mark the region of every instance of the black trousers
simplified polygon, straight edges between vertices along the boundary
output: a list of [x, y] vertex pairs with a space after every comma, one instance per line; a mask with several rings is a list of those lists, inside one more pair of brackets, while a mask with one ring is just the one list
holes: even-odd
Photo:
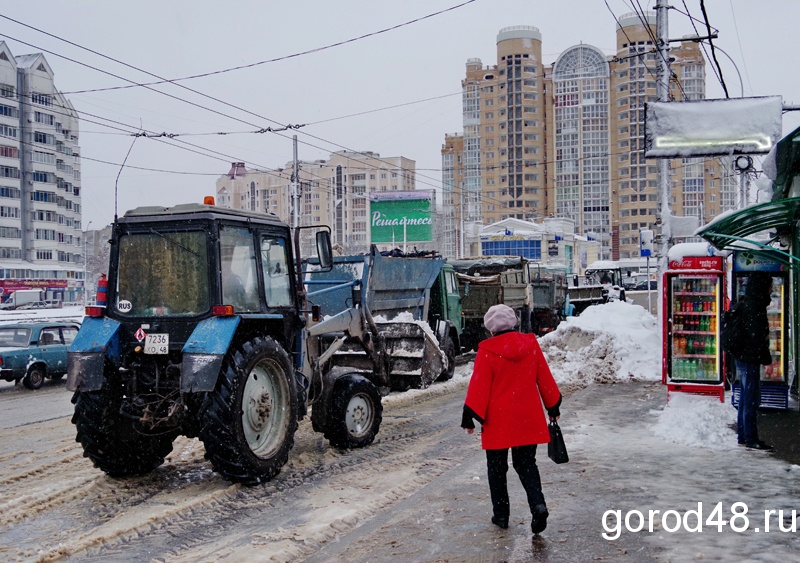
[[[508, 449], [500, 449], [498, 450], [486, 450], [489, 486], [494, 515], [497, 519], [509, 519], [509, 501], [507, 485], [508, 459]], [[511, 448], [513, 466], [519, 477], [527, 496], [528, 503], [532, 514], [535, 505], [546, 504], [541, 488], [541, 482], [535, 458], [537, 445], [516, 446]]]

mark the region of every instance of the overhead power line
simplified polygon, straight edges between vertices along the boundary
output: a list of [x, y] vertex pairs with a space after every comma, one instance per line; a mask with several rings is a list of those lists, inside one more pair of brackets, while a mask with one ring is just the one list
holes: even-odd
[[[63, 93], [67, 94], [88, 93], [157, 85], [167, 83], [172, 83], [216, 75], [286, 60], [303, 56], [331, 49], [402, 28], [460, 8], [472, 3], [477, 0], [468, 0], [461, 3], [439, 11], [395, 25], [321, 47], [310, 49], [292, 54], [247, 64], [204, 73], [171, 79], [161, 78], [157, 81], [123, 86], [79, 90]], [[0, 17], [61, 40], [61, 38], [7, 16], [0, 14]]]
[[[286, 125], [275, 120], [261, 115], [184, 85], [171, 81], [153, 73], [137, 67], [55, 35], [26, 24], [21, 24], [39, 32], [116, 63], [173, 84], [178, 87], [237, 110], [270, 122], [284, 128]], [[258, 128], [260, 126], [207, 107], [134, 81], [60, 54], [28, 43], [5, 34], [0, 34], [13, 40], [91, 69], [111, 76], [130, 83], [137, 84], [151, 91], [205, 110]], [[317, 140], [354, 153], [365, 154], [358, 151], [320, 137], [305, 133], [307, 135]], [[430, 184], [424, 181], [420, 182], [418, 177], [418, 182], [433, 187], [440, 187], [441, 179], [427, 178], [437, 184]], [[305, 141], [298, 141], [306, 145], [324, 151], [331, 150]], [[290, 141], [289, 136], [273, 133]], [[467, 2], [460, 5], [465, 5], [471, 2]]]
[[706, 9], [704, 0], [700, 0], [700, 5], [708, 32], [709, 37], [708, 41], [711, 49], [712, 57], [718, 71], [719, 79], [726, 97], [729, 98], [728, 90], [724, 80], [721, 67], [716, 57], [715, 47], [711, 38], [711, 28]]

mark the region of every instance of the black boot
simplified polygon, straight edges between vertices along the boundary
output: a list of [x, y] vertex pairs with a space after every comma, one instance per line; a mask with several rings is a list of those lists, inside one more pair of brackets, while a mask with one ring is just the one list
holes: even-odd
[[537, 504], [532, 511], [533, 515], [532, 518], [531, 529], [534, 534], [538, 534], [544, 531], [547, 525], [547, 519], [549, 515], [546, 505], [542, 504]]
[[503, 518], [495, 516], [492, 516], [491, 520], [493, 524], [494, 524], [503, 529], [507, 529], [508, 527], [508, 518]]

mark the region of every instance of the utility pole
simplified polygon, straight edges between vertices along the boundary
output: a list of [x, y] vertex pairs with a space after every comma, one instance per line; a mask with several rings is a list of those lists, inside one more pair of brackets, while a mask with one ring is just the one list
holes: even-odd
[[459, 250], [458, 257], [462, 259], [465, 255], [465, 248], [464, 243], [465, 239], [464, 230], [465, 226], [464, 215], [464, 186], [463, 182], [461, 182], [459, 190], [460, 203], [459, 208]]
[[[671, 212], [670, 208], [671, 190], [669, 171], [669, 160], [661, 157], [658, 161], [657, 176], [659, 194], [656, 225], [658, 238], [659, 280], [661, 280], [663, 272], [667, 269], [667, 254], [671, 244]], [[669, 64], [668, 13], [668, 0], [657, 0], [655, 8], [656, 12], [657, 50], [657, 94], [659, 102], [669, 102], [670, 69]]]
[[291, 186], [292, 218], [292, 225], [295, 230], [299, 228], [300, 224], [300, 185], [299, 172], [298, 149], [297, 136], [293, 135], [293, 170]]
[[[88, 281], [88, 234], [93, 221], [90, 220], [86, 226], [86, 230], [83, 233], [84, 250], [83, 261], [83, 295], [84, 305], [88, 304], [88, 292], [89, 288]], [[94, 236], [93, 241], [94, 243]]]
[[[301, 255], [300, 226], [300, 186], [297, 135], [293, 135], [293, 171], [290, 185], [292, 206], [291, 207], [295, 257], [296, 273], [298, 281], [303, 279], [303, 273]], [[304, 309], [306, 308], [305, 293], [304, 285], [301, 281], [297, 286], [297, 292]]]

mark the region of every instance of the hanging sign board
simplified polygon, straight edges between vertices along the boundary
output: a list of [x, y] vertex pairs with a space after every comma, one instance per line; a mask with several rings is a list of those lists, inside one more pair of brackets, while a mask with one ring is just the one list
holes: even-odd
[[650, 102], [645, 104], [645, 158], [682, 158], [743, 154], [767, 154], [782, 136], [782, 98], [778, 96], [707, 100], [680, 102]]

